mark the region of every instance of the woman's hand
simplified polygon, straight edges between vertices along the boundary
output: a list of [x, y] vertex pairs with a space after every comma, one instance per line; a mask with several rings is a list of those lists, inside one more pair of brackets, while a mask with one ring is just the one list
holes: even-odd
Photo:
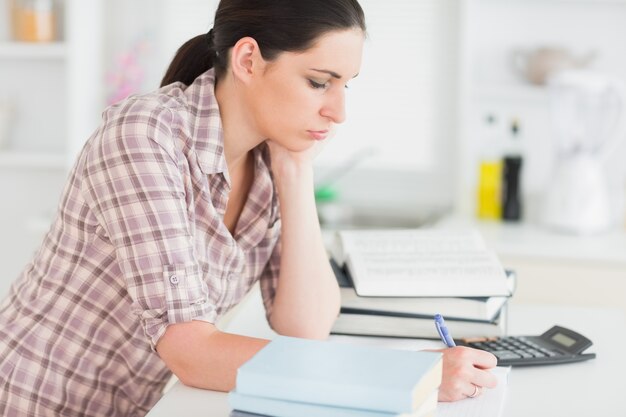
[[272, 170], [276, 177], [293, 174], [298, 172], [303, 168], [308, 169], [312, 169], [312, 163], [315, 158], [332, 138], [335, 133], [334, 127], [329, 133], [328, 137], [323, 141], [316, 142], [309, 148], [303, 151], [292, 151], [277, 143], [269, 139], [266, 142], [269, 148], [272, 166]]
[[494, 388], [497, 383], [497, 378], [488, 370], [496, 366], [497, 360], [493, 354], [485, 351], [464, 347], [455, 347], [437, 350], [443, 354], [443, 376], [442, 383], [439, 389], [439, 401], [455, 401], [480, 394], [484, 388]]
[[270, 151], [271, 169], [273, 173], [275, 181], [282, 182], [282, 180], [295, 177], [301, 173], [310, 171], [312, 177], [312, 164], [313, 156], [310, 156], [311, 148], [301, 152], [294, 152], [275, 142], [268, 140], [267, 143]]

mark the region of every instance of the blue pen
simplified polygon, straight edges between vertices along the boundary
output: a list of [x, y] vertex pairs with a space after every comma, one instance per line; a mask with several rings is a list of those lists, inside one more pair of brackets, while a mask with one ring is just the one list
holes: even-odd
[[439, 332], [440, 337], [444, 344], [448, 347], [455, 347], [456, 345], [448, 329], [445, 324], [444, 317], [440, 314], [436, 314], [434, 317], [435, 324], [438, 334]]

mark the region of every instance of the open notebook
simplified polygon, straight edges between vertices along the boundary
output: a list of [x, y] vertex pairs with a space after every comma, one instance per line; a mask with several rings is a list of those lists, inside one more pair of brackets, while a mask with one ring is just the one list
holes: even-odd
[[506, 273], [494, 251], [487, 248], [480, 234], [475, 230], [399, 229], [380, 229], [378, 230], [343, 230], [337, 232], [336, 240], [330, 250], [332, 258], [349, 272], [356, 292], [359, 296], [384, 297], [480, 297], [497, 296], [508, 297], [513, 293], [507, 282]]

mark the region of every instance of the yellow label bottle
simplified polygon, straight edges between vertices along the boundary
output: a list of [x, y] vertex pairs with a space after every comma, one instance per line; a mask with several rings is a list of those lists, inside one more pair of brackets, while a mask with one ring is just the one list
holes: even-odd
[[501, 219], [502, 213], [501, 191], [502, 177], [502, 160], [490, 160], [488, 161], [481, 161], [479, 169], [479, 178], [477, 190], [477, 216], [482, 219]]

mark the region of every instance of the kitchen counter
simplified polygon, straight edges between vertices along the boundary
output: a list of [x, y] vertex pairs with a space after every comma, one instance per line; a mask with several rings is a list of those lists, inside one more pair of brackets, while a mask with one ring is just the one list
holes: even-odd
[[435, 227], [448, 227], [459, 228], [472, 227], [477, 229], [482, 235], [488, 246], [494, 249], [500, 256], [509, 256], [526, 257], [551, 261], [587, 261], [626, 267], [626, 230], [621, 229], [594, 235], [576, 235], [557, 232], [535, 224], [521, 223], [508, 223], [492, 221], [483, 221], [466, 217], [452, 216], [441, 219]]
[[626, 231], [622, 229], [601, 234], [585, 236], [563, 234], [534, 224], [521, 223], [517, 224], [481, 221], [457, 216], [444, 218], [437, 223], [435, 227], [450, 228], [475, 228], [481, 233], [487, 245], [497, 253], [504, 267], [515, 270], [518, 277], [513, 303], [543, 303], [576, 305], [588, 307], [613, 307], [621, 309], [626, 312], [626, 245]]

